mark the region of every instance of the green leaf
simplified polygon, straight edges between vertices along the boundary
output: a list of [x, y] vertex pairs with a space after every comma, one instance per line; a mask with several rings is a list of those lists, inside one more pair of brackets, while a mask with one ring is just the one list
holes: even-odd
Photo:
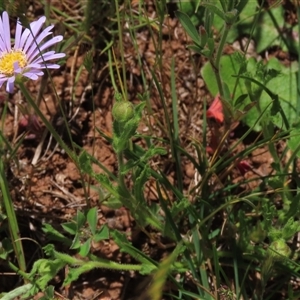
[[[236, 8], [239, 12], [239, 21], [237, 22], [232, 26], [227, 38], [227, 42], [230, 43], [234, 42], [241, 34], [246, 34], [250, 35], [257, 12], [257, 2], [255, 1], [249, 0], [251, 1], [242, 0], [244, 1], [239, 1], [244, 3], [239, 7], [241, 8], [237, 7]], [[215, 16], [213, 24], [214, 28], [219, 31], [224, 27], [224, 19], [219, 17], [220, 16]], [[220, 7], [219, 3], [217, 6]]]
[[[297, 103], [297, 82], [296, 77], [298, 66], [293, 66], [286, 68], [282, 65], [274, 58], [269, 60], [267, 65], [262, 65], [253, 58], [248, 60], [246, 75], [241, 76], [240, 70], [245, 68], [244, 63], [239, 59], [235, 59], [236, 56], [231, 55], [221, 57], [221, 75], [224, 82], [228, 87], [230, 92], [235, 91], [234, 99], [239, 99], [240, 96], [249, 94], [256, 95], [254, 100], [259, 103], [261, 111], [265, 111], [264, 118], [270, 118], [273, 124], [280, 128], [286, 128], [285, 124], [287, 119], [290, 125], [298, 120], [298, 115], [296, 111]], [[201, 72], [209, 90], [214, 97], [218, 92], [218, 88], [214, 78], [213, 70], [208, 62], [202, 69]], [[245, 115], [242, 121], [250, 127], [255, 125], [254, 130], [261, 131], [261, 125], [256, 123], [260, 115], [258, 108], [253, 108]], [[249, 97], [243, 96], [243, 102], [239, 102], [240, 106], [239, 109], [244, 110], [251, 102]], [[275, 103], [272, 95], [278, 95], [279, 99], [279, 103]], [[260, 82], [260, 86], [252, 81]], [[267, 91], [268, 90], [273, 94], [270, 96]], [[259, 81], [268, 81], [266, 84]]]
[[68, 222], [61, 224], [61, 225], [65, 231], [72, 235], [75, 235], [77, 231], [77, 224], [74, 222]]
[[297, 127], [293, 128], [290, 134], [288, 141], [288, 147], [294, 152], [296, 152], [297, 157], [300, 157], [300, 124], [298, 124]]
[[100, 186], [104, 188], [112, 194], [112, 195], [117, 196], [117, 192], [115, 187], [112, 184], [107, 175], [103, 174], [95, 174], [95, 178], [96, 180], [100, 185]]
[[90, 238], [84, 242], [85, 243], [81, 245], [80, 248], [79, 253], [82, 257], [86, 257], [89, 254], [91, 245], [91, 238]]
[[105, 240], [109, 239], [109, 227], [108, 229], [107, 225], [103, 225], [100, 230], [97, 231], [93, 237], [93, 240], [96, 242], [98, 242], [102, 240]]
[[70, 247], [70, 249], [76, 249], [80, 248], [81, 244], [80, 246], [80, 235], [77, 233], [74, 238]]
[[204, 2], [201, 5], [205, 7], [213, 13], [220, 17], [221, 19], [225, 21], [225, 16], [224, 12], [223, 12], [215, 5], [210, 3]]
[[300, 231], [300, 222], [294, 220], [294, 217], [290, 217], [284, 226], [282, 230], [283, 232], [283, 237], [285, 240], [289, 240], [296, 234]]
[[149, 270], [147, 265], [151, 264], [156, 268], [156, 264], [151, 258], [147, 256], [142, 252], [134, 247], [127, 239], [125, 234], [123, 234], [116, 230], [111, 230], [110, 232], [111, 236], [115, 243], [119, 246], [121, 251], [127, 253], [135, 259], [141, 263], [146, 265], [146, 270]]
[[[292, 27], [285, 22], [285, 11], [284, 6], [280, 5], [271, 9], [259, 11], [258, 8], [257, 1], [241, 1], [236, 8], [240, 12], [239, 17], [239, 21], [234, 24], [231, 29], [227, 38], [227, 42], [232, 43], [240, 36], [251, 35], [256, 45], [256, 52], [259, 53], [273, 46], [280, 46], [285, 51], [297, 53], [297, 39], [293, 37], [297, 36], [297, 27]], [[224, 20], [217, 16], [214, 20], [214, 27], [220, 31], [224, 25]], [[283, 27], [286, 32], [281, 32]]]
[[27, 291], [29, 291], [33, 288], [33, 284], [29, 283], [28, 283], [14, 289], [7, 293], [3, 296], [0, 298], [3, 300], [9, 300], [20, 299], [19, 296], [23, 296], [29, 292]]
[[175, 262], [179, 254], [183, 253], [185, 247], [182, 246], [182, 244], [178, 244], [172, 253], [166, 258], [162, 261], [156, 271], [153, 275], [153, 280], [147, 292], [151, 299], [152, 300], [160, 300], [162, 297], [163, 291], [168, 275], [173, 263]]
[[256, 43], [256, 52], [259, 53], [271, 46], [277, 45], [281, 45], [282, 43], [280, 38], [280, 34], [274, 23], [274, 20], [271, 18], [270, 13], [273, 15], [279, 28], [283, 28], [285, 23], [284, 14], [284, 9], [280, 4], [278, 7], [274, 8], [269, 12], [264, 12], [259, 15], [258, 23], [254, 32], [253, 36]]
[[102, 201], [101, 203], [111, 209], [118, 209], [122, 207], [123, 205], [122, 201], [118, 198], [120, 197], [109, 197], [108, 200]]
[[201, 40], [198, 32], [192, 22], [188, 15], [180, 11], [176, 11], [175, 14], [176, 16], [179, 20], [183, 27], [196, 45], [201, 45]]
[[76, 218], [77, 232], [85, 225], [86, 221], [86, 217], [82, 212], [78, 210], [77, 213]]
[[13, 250], [13, 247], [10, 239], [6, 238], [4, 238], [1, 240], [0, 247], [0, 259], [5, 259], [3, 260], [7, 259], [9, 252], [10, 254]]
[[239, 106], [240, 106], [244, 108], [245, 106], [244, 104], [246, 99], [248, 96], [247, 94], [243, 94], [241, 95], [236, 99], [234, 104], [237, 109]]
[[91, 164], [90, 158], [86, 151], [84, 149], [79, 156], [78, 161], [80, 170], [84, 172], [89, 175], [92, 175], [93, 172]]
[[[220, 69], [222, 79], [227, 85], [230, 91], [233, 91], [235, 86], [237, 82], [237, 78], [235, 78], [231, 75], [235, 75], [239, 74], [240, 64], [236, 61], [232, 55], [222, 56], [220, 64], [221, 64], [221, 71]], [[219, 93], [217, 83], [215, 79], [213, 68], [211, 67], [210, 63], [206, 63], [201, 70], [201, 74], [207, 85], [207, 87], [212, 95], [215, 96]], [[237, 85], [235, 97], [239, 96], [248, 92], [242, 83], [238, 83]]]
[[195, 52], [196, 53], [201, 55], [202, 54], [206, 56], [207, 56], [207, 54], [205, 51], [204, 53], [202, 52], [206, 49], [203, 49], [200, 47], [196, 45], [188, 45], [187, 48]]
[[[51, 285], [47, 287], [44, 292], [45, 293], [44, 300], [51, 299], [55, 298], [54, 297], [54, 286]], [[39, 300], [43, 300], [42, 298]]]
[[188, 210], [186, 209], [191, 206], [191, 205], [190, 201], [186, 198], [184, 198], [179, 201], [180, 202], [175, 202], [172, 206], [170, 210], [171, 213], [173, 218], [175, 219], [177, 215]]
[[52, 227], [52, 225], [48, 224], [44, 224], [42, 228], [43, 232], [47, 234], [48, 239], [58, 241], [63, 243], [69, 246], [72, 242], [71, 239], [68, 238]]
[[225, 0], [221, 0], [219, 1], [221, 5], [224, 12], [228, 11], [227, 10], [227, 1]]
[[124, 166], [121, 171], [122, 174], [125, 174], [135, 166], [139, 165], [142, 163], [147, 163], [150, 159], [151, 158], [156, 155], [164, 155], [168, 152], [163, 148], [157, 147], [153, 145], [151, 145], [149, 149], [146, 151], [140, 156], [136, 160], [130, 159], [128, 161]]
[[135, 197], [139, 202], [143, 201], [144, 202], [143, 192], [145, 185], [146, 182], [150, 176], [151, 172], [151, 169], [149, 165], [147, 163], [143, 169], [139, 168], [136, 170], [135, 174], [134, 193]]
[[208, 38], [207, 43], [208, 48], [210, 52], [210, 55], [212, 55], [214, 51], [215, 43], [213, 38]]
[[95, 207], [89, 210], [87, 214], [87, 221], [89, 225], [91, 231], [93, 235], [96, 233], [97, 226], [98, 216], [97, 208]]

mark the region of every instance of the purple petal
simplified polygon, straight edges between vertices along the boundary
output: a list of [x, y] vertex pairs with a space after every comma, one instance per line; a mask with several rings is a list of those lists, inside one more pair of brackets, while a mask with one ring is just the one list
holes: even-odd
[[31, 72], [27, 72], [23, 74], [22, 75], [32, 80], [37, 80], [39, 77], [40, 76], [44, 75], [44, 73], [40, 74], [41, 73], [37, 74]]
[[2, 52], [6, 52], [7, 50], [5, 46], [4, 38], [4, 34], [3, 23], [1, 16], [0, 17], [0, 48]]
[[19, 65], [18, 61], [17, 61], [13, 63], [14, 71], [15, 74], [21, 74], [23, 70]]
[[62, 58], [66, 56], [66, 54], [64, 53], [51, 53], [52, 51], [49, 52], [45, 53], [40, 56], [33, 61], [34, 62], [30, 63], [30, 65], [33, 64], [38, 63], [40, 64], [47, 61], [54, 59]]
[[22, 26], [19, 20], [18, 18], [16, 28], [15, 38], [15, 42], [14, 49], [18, 50], [20, 46], [20, 42], [22, 30]]
[[41, 46], [40, 48], [35, 50], [32, 54], [27, 57], [29, 62], [30, 62], [39, 54], [44, 50], [53, 45], [63, 40], [63, 36], [59, 35], [59, 36], [54, 37]]
[[49, 26], [44, 30], [35, 38], [34, 43], [33, 42], [31, 46], [26, 52], [28, 57], [30, 57], [33, 51], [39, 48], [38, 47], [38, 46], [44, 38], [53, 33], [49, 31], [55, 26], [52, 25], [50, 26]]
[[[19, 48], [19, 49], [23, 50], [24, 47], [26, 42], [28, 39], [31, 33], [29, 28], [25, 28], [25, 29], [22, 34], [20, 39]], [[32, 26], [31, 24], [34, 23], [38, 22], [36, 21], [33, 22], [29, 25]]]
[[42, 17], [36, 21], [31, 23], [30, 26], [31, 31], [30, 36], [29, 36], [23, 49], [24, 52], [26, 52], [30, 45], [31, 46], [33, 42], [33, 41], [38, 33], [42, 27], [46, 20], [46, 17], [44, 16]]
[[45, 59], [50, 56], [55, 54], [55, 51], [53, 50], [49, 51], [43, 53], [36, 58], [35, 59], [33, 62], [34, 62], [41, 59], [43, 57]]
[[6, 87], [6, 91], [9, 93], [13, 93], [14, 89], [14, 86], [15, 76], [11, 76], [13, 77], [8, 78]]
[[3, 20], [4, 34], [5, 42], [7, 50], [10, 51], [11, 49], [11, 41], [10, 28], [9, 19], [8, 15], [6, 11], [4, 11], [2, 15]]
[[26, 41], [30, 33], [30, 31], [27, 27], [23, 32], [21, 36], [19, 45], [19, 49], [22, 49], [23, 48]]
[[7, 52], [11, 50], [10, 37], [10, 27], [8, 15], [6, 11], [4, 11], [2, 15], [2, 20], [0, 16], [0, 35], [1, 41], [0, 40], [1, 47], [0, 45], [1, 50]]
[[57, 64], [46, 64], [44, 68], [51, 69], [59, 69], [61, 66]]

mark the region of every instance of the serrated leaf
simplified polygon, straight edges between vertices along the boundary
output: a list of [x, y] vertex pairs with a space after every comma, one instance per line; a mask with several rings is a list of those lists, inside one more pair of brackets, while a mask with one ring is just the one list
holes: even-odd
[[142, 275], [148, 275], [152, 273], [154, 273], [152, 272], [158, 268], [154, 265], [149, 263], [143, 263], [139, 272]]
[[53, 240], [61, 242], [69, 246], [69, 244], [70, 246], [72, 241], [64, 235], [60, 233], [60, 232], [53, 228], [53, 226], [49, 224], [44, 224], [42, 228], [43, 232], [46, 233], [47, 236], [49, 240]]
[[53, 299], [54, 297], [54, 286], [51, 285], [47, 287], [44, 292], [45, 292], [45, 296], [49, 298], [45, 298], [47, 299]]
[[145, 165], [145, 167], [141, 170], [140, 168], [136, 170], [135, 177], [136, 178], [134, 184], [134, 192], [135, 198], [139, 201], [144, 199], [143, 194], [144, 186], [146, 182], [150, 176], [151, 172], [150, 166], [149, 165]]
[[185, 212], [188, 207], [190, 207], [191, 203], [190, 202], [187, 198], [184, 198], [179, 201], [174, 203], [171, 208], [170, 211], [172, 215], [173, 218], [177, 218], [175, 217], [180, 213]]
[[10, 291], [4, 295], [1, 296], [1, 299], [4, 300], [10, 300], [19, 299], [19, 296], [23, 296], [29, 292], [34, 286], [33, 284], [29, 283], [27, 284], [25, 284]]
[[94, 177], [100, 185], [108, 191], [115, 196], [117, 196], [117, 192], [115, 187], [112, 184], [107, 175], [103, 174], [95, 174], [95, 177]]
[[121, 167], [123, 168], [120, 169], [120, 171], [122, 175], [126, 175], [132, 168], [139, 164], [139, 163], [138, 159], [137, 161], [132, 160], [134, 159], [129, 159], [125, 165]]

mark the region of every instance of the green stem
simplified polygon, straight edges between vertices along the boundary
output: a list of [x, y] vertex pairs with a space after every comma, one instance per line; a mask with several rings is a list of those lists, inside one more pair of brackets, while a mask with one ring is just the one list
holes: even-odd
[[13, 246], [20, 270], [26, 272], [26, 265], [24, 253], [20, 235], [20, 233], [17, 219], [10, 193], [9, 189], [9, 185], [6, 176], [4, 164], [3, 159], [3, 153], [0, 162], [0, 185], [2, 196], [3, 203], [7, 217], [9, 231]]
[[226, 100], [224, 90], [223, 83], [220, 71], [220, 62], [223, 52], [224, 47], [227, 39], [228, 34], [231, 28], [231, 24], [226, 24], [221, 37], [217, 51], [215, 57], [215, 59], [211, 58], [210, 62], [213, 68], [218, 87], [220, 96], [222, 102], [224, 115], [225, 117], [225, 124], [229, 124], [230, 122], [230, 111], [225, 103]]
[[121, 171], [123, 169], [124, 165], [123, 155], [123, 151], [117, 153], [117, 157], [119, 169], [118, 176], [119, 181], [119, 185], [122, 189], [123, 190], [127, 190], [126, 183], [125, 185], [125, 180], [124, 180], [125, 178]]
[[216, 76], [217, 74], [218, 79], [217, 79], [219, 83], [221, 83], [219, 87], [220, 91], [219, 91], [221, 96], [224, 96], [224, 91], [221, 77], [220, 70], [220, 62], [223, 52], [224, 47], [226, 42], [229, 31], [230, 31], [231, 25], [226, 24], [224, 30], [216, 53], [214, 65], [217, 71]]
[[117, 153], [118, 167], [119, 165], [118, 176], [118, 183], [120, 190], [120, 199], [123, 205], [129, 209], [131, 213], [135, 212], [136, 208], [135, 202], [136, 202], [127, 188], [126, 184], [125, 183], [125, 178], [121, 171], [122, 169], [123, 171], [124, 161], [124, 152], [122, 151]]
[[[300, 111], [300, 73], [298, 70], [297, 83], [297, 115], [299, 115]], [[298, 26], [298, 36], [300, 36], [300, 6], [299, 4], [297, 8]], [[298, 47], [298, 64], [300, 67], [300, 40], [299, 38]]]
[[53, 256], [61, 261], [71, 266], [76, 267], [81, 266], [85, 267], [89, 270], [96, 268], [101, 268], [117, 270], [122, 271], [139, 271], [142, 269], [142, 265], [132, 264], [123, 264], [100, 258], [97, 257], [96, 260], [88, 261], [75, 258], [67, 254], [59, 252], [53, 249], [51, 251]]
[[119, 8], [118, 0], [115, 0], [115, 5], [117, 20], [119, 31], [118, 29], [119, 37], [119, 43], [121, 62], [122, 67], [123, 83], [124, 83], [123, 85], [124, 91], [122, 91], [123, 93], [124, 99], [127, 99], [127, 86], [126, 82], [127, 82], [126, 70], [125, 65], [126, 67], [124, 55], [123, 35], [123, 27], [121, 24]]

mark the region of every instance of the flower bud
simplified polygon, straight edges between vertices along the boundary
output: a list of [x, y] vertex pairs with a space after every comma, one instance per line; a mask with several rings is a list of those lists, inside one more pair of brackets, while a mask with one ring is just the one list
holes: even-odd
[[127, 101], [121, 101], [115, 103], [112, 110], [112, 114], [115, 120], [116, 121], [122, 123], [129, 121], [134, 115], [134, 107], [132, 103]]
[[266, 231], [264, 230], [263, 229], [260, 223], [257, 224], [257, 225], [250, 234], [250, 240], [255, 243], [259, 243], [263, 241], [265, 239], [266, 235]]
[[235, 21], [238, 15], [238, 11], [235, 9], [233, 9], [233, 10], [226, 13], [225, 14], [225, 19], [226, 23], [232, 25]]
[[206, 30], [204, 26], [201, 25], [199, 29], [200, 41], [201, 41], [200, 45], [203, 49], [204, 48], [207, 42], [208, 35]]
[[283, 239], [279, 239], [271, 243], [267, 251], [267, 252], [274, 260], [279, 261], [283, 260], [286, 258], [290, 257], [292, 251], [291, 250], [289, 246], [287, 245], [285, 240]]

